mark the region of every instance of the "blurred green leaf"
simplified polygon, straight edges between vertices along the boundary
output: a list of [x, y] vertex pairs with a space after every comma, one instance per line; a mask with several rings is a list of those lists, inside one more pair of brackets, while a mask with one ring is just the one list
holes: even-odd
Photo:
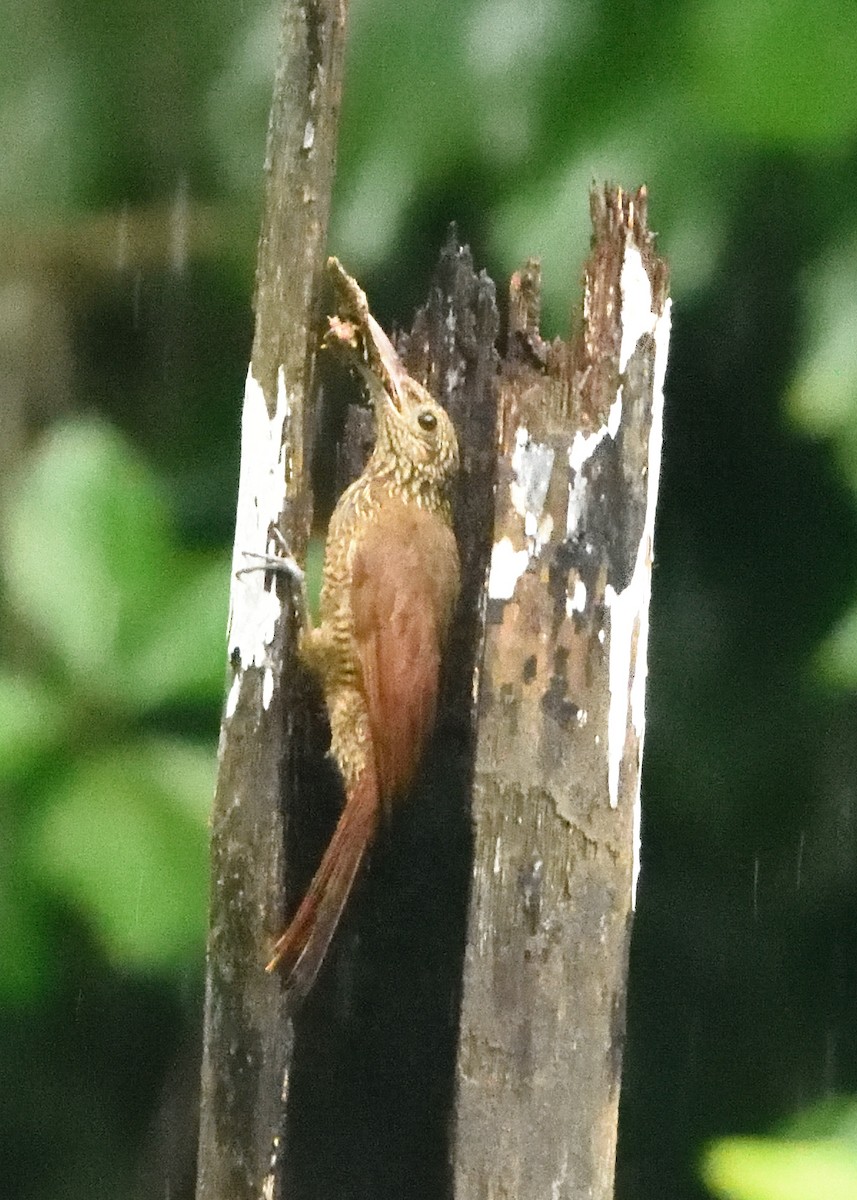
[[[525, 177], [507, 200], [496, 204], [491, 221], [492, 249], [507, 276], [535, 253], [543, 260], [542, 301], [546, 328], [552, 333], [566, 334], [575, 281], [590, 249], [589, 192], [595, 179], [635, 187], [644, 182], [657, 199], [657, 220], [671, 225], [670, 243], [681, 242], [671, 259], [672, 278], [686, 291], [703, 285], [725, 241], [724, 202], [728, 199], [730, 184], [722, 182], [723, 163], [709, 145], [700, 146], [698, 127], [685, 116], [680, 99], [664, 91], [656, 103], [643, 96], [627, 111], [621, 110], [600, 129], [599, 139], [575, 146], [557, 159], [556, 167], [548, 176]], [[696, 181], [695, 187], [677, 194], [670, 184], [676, 156], [681, 160], [685, 172]], [[668, 141], [663, 132], [668, 123], [671, 129]], [[680, 120], [667, 115], [681, 113]]]
[[47, 800], [48, 809], [34, 837], [34, 866], [48, 884], [77, 904], [87, 914], [109, 955], [116, 963], [146, 969], [169, 967], [188, 955], [198, 956], [204, 940], [208, 869], [207, 818], [214, 778], [214, 753], [186, 742], [148, 739], [105, 751], [75, 765], [67, 778]]
[[130, 663], [128, 682], [135, 704], [145, 708], [177, 700], [217, 700], [223, 694], [225, 671], [225, 650], [229, 579], [229, 561], [224, 555], [198, 565], [188, 557], [187, 579], [174, 578], [172, 591], [161, 610], [154, 615], [153, 626]]
[[851, 0], [820, 0], [810, 5], [797, 0], [747, 0], [739, 6], [729, 0], [713, 0], [695, 7], [687, 26], [691, 91], [696, 96], [699, 120], [726, 133], [761, 141], [801, 144], [844, 143], [857, 130], [857, 92], [853, 85], [854, 64], [857, 60], [857, 25]]
[[17, 858], [14, 847], [5, 839], [0, 852], [0, 943], [2, 950], [0, 961], [0, 1002], [13, 1002], [17, 1004], [29, 1001], [40, 991], [45, 978], [44, 967], [46, 948], [45, 931], [39, 918], [36, 888]]
[[128, 680], [128, 665], [152, 619], [152, 611], [160, 608], [172, 587], [173, 557], [165, 510], [153, 477], [116, 431], [99, 422], [75, 421], [55, 427], [34, 455], [10, 497], [5, 517], [6, 566], [9, 595], [17, 610], [38, 632], [75, 677], [84, 693], [121, 703]]
[[[396, 240], [408, 206], [429, 177], [443, 171], [474, 137], [478, 112], [476, 79], [465, 67], [468, 48], [467, 22], [472, 6], [463, 6], [456, 0], [440, 0], [432, 5], [403, 6], [384, 0], [366, 0], [354, 6], [349, 34], [349, 83], [343, 108], [339, 140], [344, 152], [332, 219], [332, 241], [359, 274], [371, 262], [377, 262]], [[407, 97], [407, 103], [390, 103], [397, 96]]]
[[815, 658], [816, 665], [823, 678], [834, 687], [845, 688], [857, 688], [857, 607], [850, 610], [837, 624], [818, 649]]
[[274, 76], [280, 9], [275, 4], [267, 4], [247, 12], [246, 19], [230, 30], [232, 40], [221, 71], [211, 82], [206, 98], [207, 132], [214, 150], [218, 176], [225, 190], [255, 197], [260, 191], [262, 177], [258, 167], [264, 160], [265, 140], [271, 96], [271, 82]]
[[801, 428], [818, 437], [828, 437], [834, 440], [838, 459], [849, 486], [857, 493], [857, 339], [854, 334], [857, 323], [857, 294], [854, 283], [857, 272], [857, 242], [851, 238], [850, 243], [840, 244], [813, 267], [806, 280], [803, 305], [806, 329], [806, 345], [786, 397], [788, 414]]
[[853, 1097], [834, 1095], [825, 1098], [817, 1103], [789, 1118], [778, 1132], [792, 1140], [807, 1140], [825, 1138], [835, 1138], [840, 1141], [849, 1143], [857, 1150], [857, 1101]]
[[857, 1193], [857, 1150], [837, 1140], [817, 1141], [780, 1141], [757, 1138], [729, 1138], [716, 1143], [709, 1149], [703, 1161], [702, 1172], [704, 1180], [715, 1196], [728, 1200], [852, 1200]]
[[[829, 439], [836, 455], [842, 477], [852, 492], [857, 493], [857, 341], [854, 332], [857, 327], [857, 296], [853, 283], [857, 272], [857, 244], [852, 237], [847, 244], [839, 244], [807, 273], [803, 302], [806, 330], [806, 345], [786, 395], [786, 409], [791, 420], [814, 437]], [[816, 666], [827, 683], [840, 688], [857, 687], [857, 608], [853, 608], [843, 616], [818, 649], [815, 658]]]
[[7, 0], [0, 8], [0, 44], [3, 48], [3, 70], [0, 74], [0, 154], [4, 166], [0, 178], [0, 212], [31, 218], [35, 212], [51, 212], [66, 205], [71, 198], [76, 171], [80, 171], [81, 137], [86, 138], [77, 121], [80, 83], [79, 65], [68, 59], [63, 50], [60, 24], [46, 6], [32, 4], [31, 0]]
[[199, 559], [175, 547], [165, 509], [154, 477], [113, 429], [96, 422], [77, 422], [57, 427], [32, 459], [11, 499], [6, 518], [7, 570], [10, 595], [20, 614], [34, 627], [66, 666], [82, 694], [120, 711], [137, 710], [180, 699], [216, 699], [222, 690], [228, 582], [226, 562]]
[[0, 670], [0, 778], [8, 778], [25, 770], [36, 760], [59, 742], [68, 725], [69, 711], [55, 689], [36, 678]]

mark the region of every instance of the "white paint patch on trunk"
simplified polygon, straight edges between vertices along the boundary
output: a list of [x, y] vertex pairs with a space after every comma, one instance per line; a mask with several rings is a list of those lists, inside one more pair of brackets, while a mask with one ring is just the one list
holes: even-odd
[[569, 486], [569, 496], [567, 512], [566, 538], [570, 540], [575, 537], [585, 511], [588, 481], [583, 472], [583, 468], [606, 437], [615, 438], [620, 426], [622, 413], [622, 396], [621, 387], [609, 411], [607, 423], [593, 433], [576, 432], [568, 453], [568, 460], [571, 471]]
[[240, 690], [240, 685], [241, 675], [237, 672], [233, 678], [228, 694], [225, 709], [225, 715], [226, 719], [231, 718], [235, 711]]
[[[274, 589], [265, 590], [265, 570], [254, 570], [238, 575], [238, 571], [254, 562], [246, 553], [260, 555], [276, 552], [276, 547], [268, 541], [268, 529], [278, 522], [285, 506], [287, 450], [283, 445], [283, 430], [291, 410], [281, 368], [278, 374], [277, 400], [273, 416], [269, 416], [263, 391], [250, 368], [247, 376], [242, 414], [241, 455], [228, 627], [228, 650], [230, 661], [244, 670], [251, 666], [267, 666], [269, 652], [282, 607]], [[270, 687], [262, 688], [266, 708], [273, 691], [273, 676]]]
[[607, 431], [610, 437], [615, 439], [620, 427], [623, 408], [622, 393], [622, 388], [620, 387], [616, 399], [611, 406], [608, 414]]
[[493, 545], [488, 581], [488, 598], [496, 600], [511, 600], [518, 580], [526, 570], [529, 562], [529, 552], [525, 549], [515, 552], [511, 539], [507, 535]]
[[527, 513], [524, 523], [524, 530], [527, 541], [528, 551], [531, 557], [538, 557], [543, 547], [549, 543], [553, 530], [553, 519], [550, 513], [545, 513], [537, 520], [533, 513]]
[[273, 697], [274, 689], [274, 675], [273, 671], [270, 667], [266, 667], [263, 675], [262, 698], [263, 709], [267, 711]]
[[533, 441], [526, 427], [520, 426], [516, 431], [514, 448], [511, 456], [512, 480], [510, 484], [510, 498], [513, 508], [522, 519], [525, 548], [516, 551], [510, 536], [504, 536], [493, 545], [488, 580], [487, 594], [489, 599], [505, 601], [512, 599], [518, 581], [526, 570], [532, 559], [537, 558], [553, 534], [553, 518], [544, 512], [556, 452], [551, 446]]
[[639, 250], [635, 244], [629, 241], [626, 245], [620, 279], [622, 302], [621, 316], [622, 330], [619, 363], [620, 374], [624, 372], [642, 336], [647, 333], [653, 334], [658, 323], [658, 314], [653, 310], [651, 285]]
[[646, 508], [643, 528], [630, 584], [619, 594], [608, 584], [605, 590], [605, 601], [610, 613], [609, 674], [610, 702], [608, 717], [608, 789], [611, 807], [618, 806], [621, 767], [627, 736], [629, 714], [637, 740], [637, 775], [633, 814], [633, 844], [632, 906], [635, 902], [640, 866], [640, 829], [641, 825], [640, 782], [645, 726], [645, 698], [654, 530], [663, 435], [663, 391], [669, 340], [671, 303], [668, 299], [661, 317], [653, 310], [651, 286], [638, 248], [630, 242], [626, 247], [621, 276], [622, 298], [622, 336], [619, 371], [624, 370], [640, 339], [645, 333], [653, 334], [655, 342], [651, 428], [649, 438]]
[[[567, 512], [566, 535], [567, 540], [573, 540], [576, 536], [585, 510], [587, 487], [587, 480], [581, 471], [571, 474], [569, 485], [569, 494]], [[568, 456], [571, 462], [571, 449]]]
[[521, 425], [516, 432], [515, 447], [511, 457], [511, 465], [514, 477], [510, 485], [510, 499], [515, 510], [523, 519], [528, 551], [531, 557], [537, 557], [550, 539], [553, 531], [553, 521], [550, 514], [543, 514], [556, 452], [552, 447], [532, 440], [527, 429]]
[[600, 443], [609, 432], [606, 424], [596, 431], [589, 433], [577, 431], [574, 436], [568, 455], [569, 465], [574, 472], [579, 473], [586, 462], [590, 459]]
[[642, 545], [647, 559], [643, 576], [646, 591], [642, 605], [634, 676], [631, 687], [631, 716], [639, 737], [638, 750], [638, 776], [633, 815], [634, 852], [632, 882], [632, 907], [635, 907], [641, 855], [641, 805], [640, 790], [645, 724], [646, 681], [648, 672], [649, 613], [651, 590], [651, 572], [654, 555], [654, 534], [663, 440], [664, 390], [671, 324], [671, 299], [667, 299], [663, 314], [656, 320], [653, 332], [655, 343], [655, 358], [653, 376], [652, 419], [649, 442], [646, 513]]
[[631, 663], [632, 645], [638, 614], [637, 573], [636, 568], [631, 583], [620, 594], [608, 583], [605, 589], [605, 604], [610, 614], [609, 675], [610, 702], [608, 716], [608, 788], [611, 808], [616, 808], [618, 804], [619, 778], [625, 743], [631, 683]]
[[566, 614], [570, 619], [575, 612], [580, 613], [584, 612], [586, 606], [587, 594], [586, 586], [582, 579], [578, 578], [575, 583], [573, 593], [566, 596]]

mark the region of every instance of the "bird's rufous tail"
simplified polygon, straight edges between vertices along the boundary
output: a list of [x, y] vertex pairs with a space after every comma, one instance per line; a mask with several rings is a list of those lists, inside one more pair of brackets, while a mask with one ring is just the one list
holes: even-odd
[[270, 973], [281, 966], [287, 973], [287, 988], [300, 997], [306, 996], [314, 982], [336, 929], [362, 862], [377, 830], [380, 808], [376, 770], [370, 754], [369, 761], [349, 794], [330, 842], [306, 894], [287, 928], [276, 943], [266, 969]]

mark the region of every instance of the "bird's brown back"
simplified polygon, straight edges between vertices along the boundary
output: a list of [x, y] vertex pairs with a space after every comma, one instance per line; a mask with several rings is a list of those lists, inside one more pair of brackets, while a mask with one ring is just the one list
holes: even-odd
[[359, 539], [352, 563], [351, 594], [354, 645], [360, 666], [362, 691], [367, 705], [381, 798], [386, 801], [408, 789], [435, 721], [441, 660], [459, 591], [459, 558], [453, 533], [444, 515], [389, 496]]

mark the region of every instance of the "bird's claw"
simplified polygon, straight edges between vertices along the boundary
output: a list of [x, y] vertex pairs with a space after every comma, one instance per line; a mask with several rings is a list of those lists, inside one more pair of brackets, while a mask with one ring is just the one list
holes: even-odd
[[305, 582], [305, 573], [291, 554], [284, 555], [278, 554], [259, 553], [250, 551], [242, 551], [243, 558], [255, 560], [243, 567], [237, 569], [235, 573], [239, 577], [257, 570], [264, 570], [285, 575], [296, 584], [301, 585]]
[[252, 563], [235, 571], [237, 576], [258, 570], [264, 570], [287, 575], [294, 582], [302, 586], [305, 582], [305, 572], [298, 564], [287, 541], [279, 529], [275, 527], [271, 532], [271, 540], [276, 543], [276, 553], [260, 553], [252, 551], [242, 551], [243, 558], [256, 560]]
[[296, 591], [295, 601], [302, 626], [308, 625], [308, 607], [306, 589], [306, 573], [298, 564], [280, 530], [274, 529], [272, 539], [277, 545], [278, 549], [276, 553], [262, 553], [251, 551], [242, 551], [243, 558], [253, 560], [235, 571], [236, 577], [241, 577], [252, 572], [262, 570], [285, 576]]

